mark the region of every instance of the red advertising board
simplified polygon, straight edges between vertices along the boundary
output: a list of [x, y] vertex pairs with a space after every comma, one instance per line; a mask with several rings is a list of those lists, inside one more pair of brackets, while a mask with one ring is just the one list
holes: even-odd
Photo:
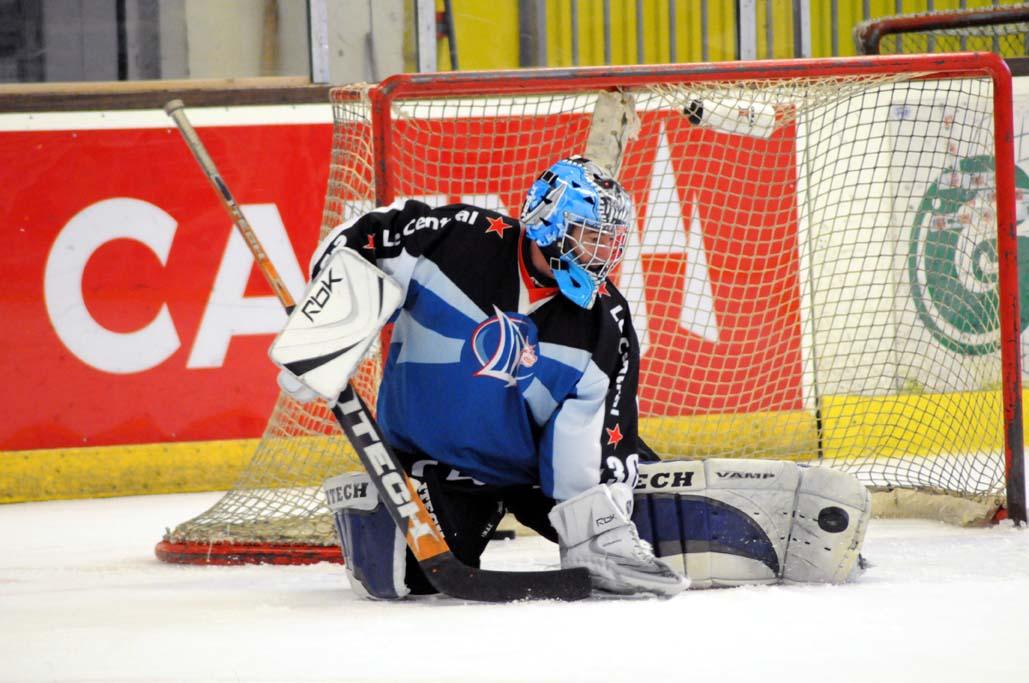
[[[261, 433], [277, 393], [267, 348], [276, 327], [284, 320], [262, 278], [250, 266], [249, 256], [230, 240], [233, 226], [174, 128], [0, 132], [0, 214], [4, 248], [0, 253], [5, 293], [0, 300], [0, 373], [7, 387], [0, 395], [0, 449], [9, 450], [253, 437]], [[294, 253], [304, 259], [314, 248], [319, 230], [331, 141], [331, 124], [204, 127], [199, 132], [246, 214], [273, 244], [272, 257], [295, 290], [300, 273]]]

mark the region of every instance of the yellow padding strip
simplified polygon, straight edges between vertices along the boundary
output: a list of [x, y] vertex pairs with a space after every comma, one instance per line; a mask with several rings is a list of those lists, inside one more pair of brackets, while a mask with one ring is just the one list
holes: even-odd
[[[1003, 417], [1000, 391], [984, 391], [888, 396], [825, 396], [822, 403], [822, 456], [829, 458], [920, 456], [998, 451], [1003, 449]], [[756, 457], [782, 459], [810, 460], [818, 457], [818, 425], [814, 413], [806, 411], [782, 411], [744, 414], [716, 414], [674, 418], [642, 418], [639, 429], [647, 443], [663, 457]], [[1023, 393], [1024, 404], [1029, 394]]]
[[0, 503], [24, 502], [57, 499], [106, 497], [147, 494], [207, 491], [231, 488], [242, 469], [250, 459], [259, 439], [169, 443], [64, 449], [0, 452]]
[[833, 458], [851, 458], [860, 455], [885, 457], [994, 452], [1003, 450], [1003, 415], [1002, 398], [999, 391], [983, 391], [877, 397], [838, 396], [825, 398], [823, 414], [825, 456]]
[[647, 444], [663, 457], [685, 457], [696, 458], [719, 457], [762, 457], [778, 459], [810, 459], [817, 456], [818, 440], [816, 421], [813, 414], [803, 411], [782, 411], [742, 414], [725, 413], [684, 417], [641, 418], [640, 432]]

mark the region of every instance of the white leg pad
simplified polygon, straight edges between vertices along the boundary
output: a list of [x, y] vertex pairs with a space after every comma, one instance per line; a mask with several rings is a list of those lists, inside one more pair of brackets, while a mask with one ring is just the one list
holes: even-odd
[[656, 555], [677, 570], [690, 576], [693, 588], [702, 588], [788, 582], [838, 582], [847, 580], [855, 569], [870, 510], [867, 491], [852, 475], [828, 469], [802, 467], [787, 461], [731, 459], [674, 460], [643, 464], [635, 494], [635, 510], [632, 517], [642, 538], [653, 545]]
[[869, 491], [852, 475], [823, 467], [801, 468], [801, 480], [784, 565], [783, 580], [787, 582], [813, 582], [842, 583], [853, 577], [859, 569], [859, 556], [871, 511], [871, 501]]
[[730, 459], [676, 460], [642, 464], [636, 490], [636, 511], [633, 517], [642, 537], [653, 544], [657, 555], [692, 578], [692, 588], [703, 588], [776, 583], [781, 576], [796, 491], [800, 480], [797, 466], [791, 462]]

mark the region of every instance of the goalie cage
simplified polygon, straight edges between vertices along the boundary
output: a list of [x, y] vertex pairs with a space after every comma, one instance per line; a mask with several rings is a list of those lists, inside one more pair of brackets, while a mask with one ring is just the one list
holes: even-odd
[[1029, 56], [1029, 4], [972, 8], [881, 17], [860, 23], [854, 29], [854, 41], [858, 53], [867, 55], [937, 53], [972, 51], [980, 50], [993, 52], [1005, 58], [1020, 58]]
[[[1029, 187], [1029, 176], [1013, 167], [1010, 74], [995, 54], [767, 62], [397, 75], [380, 84], [333, 89], [334, 137], [323, 230], [401, 197], [417, 197], [437, 205], [461, 200], [515, 214], [534, 175], [558, 158], [585, 151], [614, 169], [635, 199], [638, 221], [615, 281], [630, 303], [642, 350], [639, 398], [642, 437], [663, 456], [774, 458], [840, 467], [889, 497], [876, 503], [880, 512], [912, 496], [931, 505], [918, 512], [905, 500], [903, 512], [965, 522], [992, 518], [1007, 497], [1007, 515], [1024, 520], [1015, 189]], [[205, 513], [170, 530], [156, 551], [164, 561], [205, 563], [339, 561], [331, 524], [317, 488], [325, 478], [360, 466], [327, 409], [281, 396], [257, 451], [235, 487]], [[377, 350], [364, 362], [355, 386], [373, 403], [381, 366]]]

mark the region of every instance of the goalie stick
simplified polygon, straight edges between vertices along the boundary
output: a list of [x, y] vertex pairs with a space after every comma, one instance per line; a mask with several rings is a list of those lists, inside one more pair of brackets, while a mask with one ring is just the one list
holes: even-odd
[[[383, 438], [382, 433], [363, 400], [348, 382], [331, 411], [357, 453], [394, 521], [406, 535], [407, 544], [430, 582], [441, 593], [460, 599], [490, 602], [503, 602], [528, 599], [578, 600], [590, 596], [591, 586], [588, 570], [581, 568], [526, 572], [484, 570], [465, 565], [454, 555], [430, 516], [398, 459]], [[187, 117], [181, 99], [168, 101], [164, 108], [178, 128], [187, 146], [211, 183], [252, 253], [258, 267], [288, 313], [295, 307], [295, 302], [270, 260]]]

